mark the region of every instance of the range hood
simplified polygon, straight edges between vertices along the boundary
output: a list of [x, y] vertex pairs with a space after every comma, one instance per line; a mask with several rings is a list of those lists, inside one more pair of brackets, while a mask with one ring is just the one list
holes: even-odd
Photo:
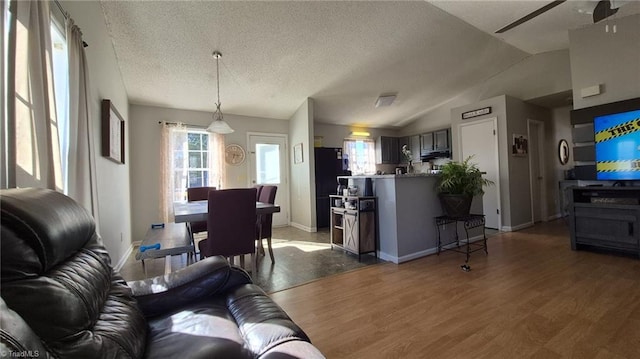
[[444, 150], [446, 151], [433, 151], [426, 153], [422, 153], [420, 157], [422, 161], [426, 161], [438, 158], [450, 158], [452, 153], [448, 150]]

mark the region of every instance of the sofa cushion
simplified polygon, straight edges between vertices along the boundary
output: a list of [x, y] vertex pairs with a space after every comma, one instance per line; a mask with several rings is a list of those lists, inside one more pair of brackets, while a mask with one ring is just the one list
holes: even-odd
[[177, 310], [149, 320], [150, 333], [146, 351], [146, 355], [151, 358], [160, 357], [176, 357], [183, 356], [187, 353], [194, 358], [216, 357], [225, 358], [252, 358], [259, 357], [273, 348], [289, 341], [308, 341], [307, 336], [260, 288], [252, 284], [244, 284], [224, 294], [192, 304], [181, 310]]
[[3, 190], [2, 195], [2, 205], [1, 209], [2, 225], [2, 280], [7, 281], [42, 274], [68, 258], [84, 246], [95, 234], [95, 224], [90, 214], [70, 198], [57, 192], [35, 188]]

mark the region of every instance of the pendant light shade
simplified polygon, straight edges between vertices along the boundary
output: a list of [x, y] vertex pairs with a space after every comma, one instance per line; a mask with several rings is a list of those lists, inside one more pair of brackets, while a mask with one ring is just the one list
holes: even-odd
[[217, 96], [216, 109], [213, 115], [213, 122], [208, 126], [207, 131], [212, 133], [225, 134], [233, 133], [234, 131], [223, 119], [223, 114], [221, 110], [220, 94], [219, 75], [219, 59], [223, 56], [219, 51], [214, 51], [212, 55], [216, 60], [216, 70], [217, 78], [216, 76], [217, 86]]

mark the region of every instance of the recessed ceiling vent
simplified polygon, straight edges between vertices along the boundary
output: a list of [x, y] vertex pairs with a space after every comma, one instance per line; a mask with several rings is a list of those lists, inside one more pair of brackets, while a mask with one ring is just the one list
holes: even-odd
[[395, 100], [397, 96], [397, 94], [383, 94], [385, 95], [380, 95], [377, 99], [375, 103], [375, 108], [382, 107], [386, 107], [391, 105]]

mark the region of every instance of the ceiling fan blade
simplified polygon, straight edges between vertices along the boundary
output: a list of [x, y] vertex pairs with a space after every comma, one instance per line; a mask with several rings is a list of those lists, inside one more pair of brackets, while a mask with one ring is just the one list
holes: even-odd
[[606, 18], [615, 14], [618, 10], [618, 8], [614, 8], [609, 0], [600, 0], [594, 9], [593, 14], [593, 18], [594, 24]]
[[497, 34], [503, 33], [525, 22], [530, 20], [547, 11], [567, 1], [565, 0], [555, 0], [550, 3], [538, 9], [515, 21], [507, 25], [500, 29], [495, 32]]

